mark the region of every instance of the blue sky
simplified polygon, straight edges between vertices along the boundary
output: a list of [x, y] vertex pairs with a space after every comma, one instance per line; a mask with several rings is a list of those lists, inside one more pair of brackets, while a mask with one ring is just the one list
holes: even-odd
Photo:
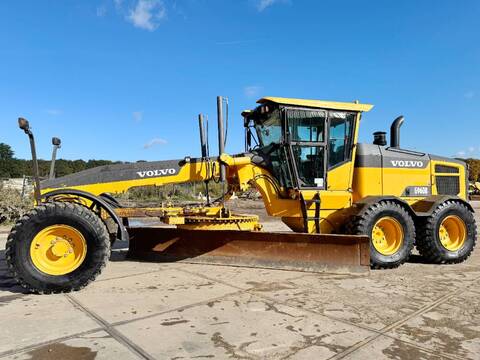
[[[406, 117], [401, 146], [448, 156], [480, 156], [480, 2], [476, 0], [368, 1], [322, 0], [181, 0], [0, 1], [0, 142], [10, 143], [19, 158], [29, 157], [27, 138], [17, 129], [16, 120], [19, 115], [30, 120], [37, 138], [40, 157], [50, 157], [52, 135], [61, 137], [64, 144], [58, 156], [69, 159], [156, 160], [200, 155], [196, 115], [200, 112], [208, 114], [214, 130], [216, 94], [230, 97], [232, 117], [229, 132], [227, 151], [233, 153], [243, 151], [243, 138], [241, 110], [254, 107], [257, 99], [263, 96], [281, 96], [344, 101], [358, 100], [374, 104], [375, 108], [364, 116], [360, 136], [361, 142], [371, 141], [371, 133], [376, 130], [387, 130], [392, 120], [401, 113]], [[216, 151], [215, 133], [211, 131], [212, 152]]]

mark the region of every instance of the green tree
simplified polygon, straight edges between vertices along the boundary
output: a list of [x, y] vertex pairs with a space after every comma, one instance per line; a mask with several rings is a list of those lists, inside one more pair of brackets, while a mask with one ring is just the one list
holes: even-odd
[[465, 160], [469, 166], [469, 180], [472, 181], [478, 181], [480, 177], [480, 160], [471, 158]]
[[10, 145], [4, 143], [0, 143], [0, 160], [8, 160], [13, 159], [14, 153], [10, 146]]

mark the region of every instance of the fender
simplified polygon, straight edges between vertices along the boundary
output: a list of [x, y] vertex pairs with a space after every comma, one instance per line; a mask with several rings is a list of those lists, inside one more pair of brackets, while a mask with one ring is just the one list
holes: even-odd
[[81, 197], [91, 201], [106, 211], [110, 217], [114, 220], [118, 227], [117, 235], [117, 239], [123, 241], [128, 241], [129, 237], [128, 232], [122, 222], [122, 219], [117, 215], [113, 209], [112, 205], [100, 197], [84, 191], [73, 189], [58, 189], [42, 194], [40, 198], [47, 200], [53, 196], [62, 195], [73, 195]]
[[446, 201], [453, 201], [458, 202], [464, 205], [472, 212], [474, 212], [474, 210], [470, 203], [461, 198], [457, 196], [449, 195], [433, 195], [419, 201], [412, 205], [412, 208], [418, 217], [430, 216], [437, 207], [442, 203]]
[[414, 218], [417, 216], [415, 212], [409, 204], [405, 201], [395, 196], [368, 196], [353, 204], [354, 212], [355, 215], [359, 213], [366, 207], [378, 202], [388, 200], [397, 203], [401, 206]]
[[473, 207], [466, 201], [458, 196], [446, 195], [432, 195], [411, 205], [402, 199], [395, 196], [368, 196], [355, 203], [353, 206], [355, 209], [354, 214], [360, 213], [365, 207], [384, 200], [394, 201], [405, 208], [413, 218], [426, 217], [430, 216], [440, 204], [446, 201], [454, 201], [459, 202], [466, 206], [470, 211], [474, 212]]

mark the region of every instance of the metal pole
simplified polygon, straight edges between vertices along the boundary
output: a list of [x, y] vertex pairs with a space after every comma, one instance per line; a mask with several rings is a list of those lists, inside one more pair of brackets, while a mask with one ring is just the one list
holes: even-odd
[[53, 179], [55, 178], [55, 174], [54, 169], [55, 171], [55, 163], [56, 159], [57, 149], [61, 147], [61, 141], [59, 138], [53, 137], [52, 139], [52, 143], [53, 147], [51, 165], [50, 170], [49, 179]]
[[34, 175], [35, 183], [34, 194], [37, 205], [40, 204], [41, 195], [40, 192], [40, 183], [39, 174], [38, 161], [37, 159], [35, 143], [33, 133], [29, 130], [28, 134], [30, 141], [33, 165], [33, 177]]
[[206, 158], [207, 156], [207, 152], [206, 135], [205, 131], [203, 114], [199, 114], [198, 116], [199, 124], [200, 140], [201, 148], [201, 154], [202, 158]]
[[[198, 118], [199, 122], [200, 139], [201, 147], [202, 158], [206, 160], [207, 162], [207, 172], [209, 172], [210, 167], [210, 163], [208, 157], [208, 146], [206, 130], [204, 124], [204, 119], [203, 114], [199, 114]], [[210, 204], [209, 187], [209, 182], [208, 178], [209, 174], [207, 174], [207, 180], [203, 181], [205, 182], [205, 188], [207, 204], [208, 205]]]
[[26, 177], [27, 176], [23, 175], [22, 188], [21, 197], [23, 200], [25, 193], [26, 181]]
[[[224, 133], [223, 118], [223, 97], [221, 96], [217, 96], [217, 109], [218, 131], [218, 136], [219, 152], [219, 156], [223, 154], [225, 149]], [[226, 179], [226, 171], [225, 166], [224, 164], [220, 164], [220, 181], [224, 182]]]
[[49, 179], [54, 179], [55, 175], [54, 171], [55, 167], [56, 155], [58, 147], [54, 145], [53, 147], [52, 156], [51, 164], [50, 168]]
[[56, 159], [57, 149], [61, 147], [61, 141], [59, 138], [55, 137], [53, 137], [52, 140], [53, 149], [52, 154], [52, 158], [50, 170], [49, 178], [52, 179], [55, 177], [55, 171], [54, 173], [55, 167], [55, 163]]
[[19, 127], [29, 136], [31, 150], [33, 167], [33, 176], [35, 181], [34, 192], [34, 197], [38, 206], [40, 203], [41, 196], [40, 191], [40, 184], [38, 164], [35, 145], [34, 136], [29, 127], [29, 122], [23, 118], [19, 118], [18, 121]]

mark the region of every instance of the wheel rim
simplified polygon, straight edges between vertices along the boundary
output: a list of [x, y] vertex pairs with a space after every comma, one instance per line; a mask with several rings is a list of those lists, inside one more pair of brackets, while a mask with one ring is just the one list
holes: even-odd
[[385, 255], [391, 255], [397, 252], [401, 247], [403, 243], [404, 239], [404, 232], [402, 226], [399, 221], [392, 217], [383, 217], [376, 222], [372, 230], [372, 243], [374, 247], [380, 254]]
[[441, 243], [443, 247], [450, 251], [456, 251], [463, 247], [465, 242], [467, 233], [466, 226], [463, 220], [459, 217], [455, 215], [450, 215], [443, 219], [438, 231], [439, 238]]
[[76, 229], [66, 225], [54, 225], [46, 228], [39, 232], [34, 238], [30, 247], [30, 256], [35, 267], [39, 270], [49, 275], [62, 275], [70, 273], [79, 267], [84, 260], [87, 252], [87, 247], [85, 237]]

